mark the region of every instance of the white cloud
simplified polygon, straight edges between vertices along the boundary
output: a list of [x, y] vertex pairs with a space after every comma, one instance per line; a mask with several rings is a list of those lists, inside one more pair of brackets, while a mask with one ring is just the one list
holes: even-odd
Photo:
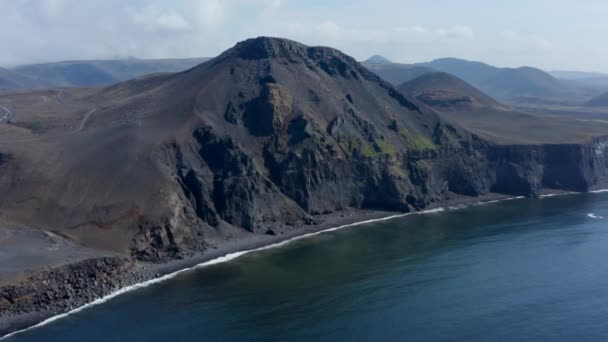
[[440, 29], [435, 32], [442, 37], [457, 39], [473, 39], [474, 35], [473, 29], [467, 26], [458, 25], [460, 26], [456, 26], [444, 29]]
[[[602, 39], [608, 32], [605, 16], [608, 5], [602, 0], [589, 0], [586, 7], [562, 0], [515, 1], [498, 6], [483, 0], [441, 1], [407, 1], [385, 0], [350, 1], [344, 0], [307, 1], [293, 0], [7, 0], [0, 0], [4, 31], [0, 29], [0, 44], [3, 48], [0, 60], [2, 66], [42, 61], [71, 59], [108, 58], [114, 56], [133, 56], [145, 58], [208, 56], [216, 55], [243, 39], [263, 35], [291, 38], [307, 44], [332, 46], [361, 59], [379, 53], [397, 61], [413, 62], [448, 56], [480, 60], [495, 64], [514, 66], [528, 64], [549, 68], [563, 68], [578, 65], [608, 71], [603, 58], [607, 51]], [[517, 15], [517, 30], [508, 30]], [[473, 9], [484, 10], [482, 18]]]
[[223, 7], [219, 0], [194, 0], [194, 12], [199, 26], [205, 29], [213, 29], [222, 21], [223, 17]]
[[500, 33], [500, 37], [505, 44], [509, 47], [519, 50], [525, 51], [530, 49], [548, 51], [553, 48], [553, 44], [547, 39], [538, 35], [530, 34], [525, 34], [512, 30], [505, 30]]
[[312, 29], [304, 27], [299, 28], [302, 32], [299, 33], [306, 37], [307, 31], [314, 36], [310, 38], [320, 38], [327, 43], [331, 43], [339, 41], [364, 42], [372, 42], [387, 41], [388, 37], [388, 33], [380, 30], [366, 30], [345, 28], [332, 21], [326, 21], [312, 27]]
[[142, 9], [136, 10], [131, 10], [134, 23], [141, 26], [150, 31], [183, 31], [191, 29], [191, 25], [184, 17], [172, 10], [166, 11], [154, 6], [149, 6]]
[[45, 14], [50, 17], [56, 17], [62, 14], [62, 12], [66, 9], [69, 0], [43, 0], [40, 5]]
[[397, 44], [420, 43], [433, 43], [464, 40], [470, 40], [474, 38], [473, 30], [469, 27], [465, 26], [457, 26], [445, 28], [431, 29], [420, 26], [402, 27], [398, 27], [384, 30], [378, 29], [366, 29], [348, 28], [340, 25], [334, 21], [328, 20], [318, 24], [308, 25], [304, 25], [291, 23], [275, 27], [270, 35], [276, 35], [287, 34], [289, 37], [314, 44], [337, 46], [344, 46], [349, 43], [363, 44], [367, 44], [369, 48], [382, 44], [386, 45]]
[[456, 26], [444, 28], [427, 28], [419, 26], [412, 26], [410, 27], [396, 27], [391, 32], [392, 41], [405, 43], [406, 42], [436, 42], [442, 40], [444, 41], [449, 40], [469, 40], [474, 38], [474, 33], [473, 29], [467, 26]]

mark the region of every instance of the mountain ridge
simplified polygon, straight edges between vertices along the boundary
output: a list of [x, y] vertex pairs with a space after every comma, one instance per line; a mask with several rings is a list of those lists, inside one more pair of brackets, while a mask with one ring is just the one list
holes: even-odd
[[507, 99], [521, 97], [559, 97], [569, 92], [568, 88], [548, 73], [537, 68], [530, 67], [504, 68], [495, 67], [481, 62], [474, 62], [453, 58], [444, 58], [425, 63], [421, 63], [417, 65], [429, 67], [441, 71], [450, 73], [464, 80], [483, 91], [491, 96], [501, 99]]
[[[54, 313], [64, 312], [85, 299], [107, 294], [115, 287], [155, 276], [142, 272], [124, 282], [125, 266], [160, 264], [202, 256], [221, 255], [232, 247], [254, 245], [317, 230], [331, 218], [369, 211], [408, 213], [446, 204], [476, 202], [483, 196], [538, 196], [545, 189], [584, 191], [608, 185], [608, 132], [599, 122], [585, 137], [563, 136], [560, 144], [520, 141], [502, 144], [465, 127], [400, 91], [349, 56], [333, 48], [311, 47], [287, 39], [261, 37], [242, 41], [216, 58], [182, 72], [140, 78], [95, 90], [66, 89], [58, 102], [36, 93], [18, 102], [14, 124], [0, 124], [0, 217], [18, 227], [34, 227], [86, 247], [119, 256], [123, 262], [106, 261], [84, 265], [73, 272], [44, 273], [40, 295], [31, 295], [31, 283], [0, 288], [0, 309], [19, 315], [39, 310]], [[91, 283], [83, 285], [81, 273], [91, 274]], [[34, 99], [49, 112], [39, 111]]]

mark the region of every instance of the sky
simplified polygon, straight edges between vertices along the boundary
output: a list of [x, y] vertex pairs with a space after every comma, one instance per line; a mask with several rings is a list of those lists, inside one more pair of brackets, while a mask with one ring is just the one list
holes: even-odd
[[376, 0], [64, 0], [0, 0], [0, 22], [3, 27], [0, 31], [0, 66], [9, 66], [37, 62], [83, 59], [213, 57], [242, 40], [263, 35], [290, 38], [308, 45], [321, 45], [335, 47], [361, 61], [377, 53], [395, 62], [408, 63], [429, 61], [440, 57], [454, 57], [486, 62], [493, 65], [514, 67], [528, 65], [550, 70], [576, 70], [608, 72], [608, 19], [608, 0], [602, 0]]

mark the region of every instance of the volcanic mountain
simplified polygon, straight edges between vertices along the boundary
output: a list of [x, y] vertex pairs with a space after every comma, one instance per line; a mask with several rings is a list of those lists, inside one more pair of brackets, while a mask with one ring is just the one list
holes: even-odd
[[533, 195], [545, 187], [584, 191], [608, 180], [606, 145], [594, 140], [560, 146], [499, 145], [446, 121], [424, 104], [405, 95], [348, 56], [332, 48], [310, 47], [288, 40], [265, 37], [243, 41], [216, 58], [184, 72], [152, 76], [122, 83], [73, 99], [74, 118], [61, 125], [53, 115], [54, 128], [33, 133], [22, 126], [1, 125], [0, 156], [0, 219], [52, 232], [79, 244], [132, 256], [138, 260], [161, 261], [207, 250], [230, 240], [265, 235], [279, 235], [301, 231], [319, 221], [322, 215], [346, 210], [375, 209], [408, 212], [463, 196], [478, 196], [493, 192], [515, 195]]
[[436, 72], [423, 75], [410, 81], [401, 84], [398, 88], [402, 92], [419, 100], [432, 107], [442, 110], [464, 110], [487, 109], [494, 109], [504, 107], [500, 103], [469, 84], [455, 76], [442, 72]]

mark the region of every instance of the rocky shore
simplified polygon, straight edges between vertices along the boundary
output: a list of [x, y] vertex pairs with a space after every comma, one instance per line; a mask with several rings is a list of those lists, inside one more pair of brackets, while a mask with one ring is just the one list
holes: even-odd
[[98, 257], [50, 268], [11, 282], [0, 282], [0, 337], [33, 326], [49, 318], [69, 311], [115, 292], [123, 288], [194, 266], [230, 253], [258, 248], [267, 245], [290, 239], [297, 236], [363, 221], [376, 219], [397, 214], [388, 212], [370, 211], [358, 211], [319, 216], [316, 225], [311, 225], [295, 233], [280, 235], [252, 235], [243, 239], [228, 240], [219, 247], [176, 260], [160, 263], [145, 263], [126, 256]]
[[[379, 219], [405, 213], [365, 210], [358, 210], [315, 216], [316, 224], [305, 227], [301, 230], [280, 235], [260, 235], [252, 234], [245, 238], [228, 240], [219, 247], [176, 260], [160, 263], [143, 263], [126, 256], [97, 257], [44, 270], [19, 280], [8, 283], [0, 283], [0, 337], [30, 327], [49, 318], [72, 310], [116, 292], [120, 289], [182, 270], [231, 253], [258, 248], [290, 239], [299, 236], [364, 221]], [[505, 199], [506, 195], [490, 194], [482, 197], [473, 197], [457, 196], [443, 204], [444, 206], [468, 205], [480, 202]], [[441, 206], [437, 204], [426, 209], [432, 209]]]
[[[19, 244], [2, 262], [11, 267], [0, 267], [0, 333], [7, 333], [80, 306], [128, 286], [234, 252], [251, 249], [319, 230], [392, 215], [509, 197], [539, 197], [544, 189], [583, 192], [608, 184], [608, 130], [596, 132], [582, 140], [565, 135], [561, 144], [520, 142], [507, 145], [495, 141], [490, 132], [480, 136], [398, 90], [338, 50], [322, 47], [309, 47], [290, 40], [262, 37], [239, 43], [216, 58], [182, 73], [157, 75], [109, 86], [74, 103], [84, 108], [98, 108], [79, 132], [49, 136], [21, 144], [0, 142], [0, 219], [45, 233], [39, 240], [44, 248], [33, 270], [23, 260], [28, 256]], [[45, 243], [46, 239], [67, 241], [66, 254], [56, 252], [57, 243]], [[1, 269], [24, 270], [22, 275], [5, 277]], [[21, 239], [25, 248], [32, 238]]]

